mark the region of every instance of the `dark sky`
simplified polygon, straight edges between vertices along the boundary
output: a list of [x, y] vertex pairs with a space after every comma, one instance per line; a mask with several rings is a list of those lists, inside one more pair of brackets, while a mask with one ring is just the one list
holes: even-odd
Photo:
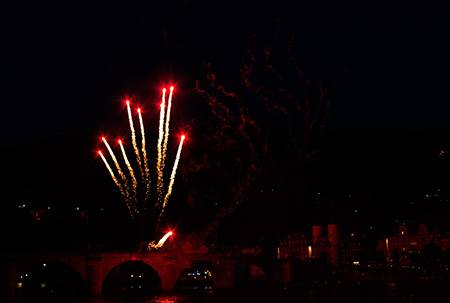
[[[249, 37], [255, 36], [260, 43], [268, 45], [295, 37], [297, 53], [302, 66], [312, 78], [334, 79], [334, 84], [329, 96], [331, 107], [327, 127], [352, 128], [379, 126], [412, 129], [431, 128], [450, 125], [448, 117], [450, 110], [448, 89], [450, 64], [449, 36], [450, 20], [445, 7], [420, 5], [410, 3], [406, 6], [392, 3], [348, 5], [341, 1], [333, 5], [292, 3], [296, 1], [185, 1], [148, 1], [146, 5], [109, 2], [85, 5], [74, 2], [22, 2], [3, 6], [2, 64], [3, 94], [1, 127], [3, 131], [0, 149], [55, 135], [81, 131], [94, 132], [113, 123], [122, 108], [120, 102], [124, 96], [131, 96], [143, 90], [151, 101], [145, 105], [151, 108], [161, 86], [170, 81], [187, 94], [195, 84], [195, 79], [205, 79], [205, 62], [211, 62], [218, 77], [232, 90], [238, 91], [239, 73], [243, 55], [249, 44]], [[205, 102], [200, 98], [191, 97], [188, 102]], [[193, 115], [201, 116], [201, 110]]]

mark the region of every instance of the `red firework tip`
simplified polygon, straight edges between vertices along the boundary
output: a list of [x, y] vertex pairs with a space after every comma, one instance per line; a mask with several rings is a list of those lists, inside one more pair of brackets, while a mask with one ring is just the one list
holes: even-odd
[[185, 135], [182, 135], [181, 138], [181, 140], [185, 140]]
[[130, 101], [129, 103], [129, 100], [126, 100], [126, 104], [129, 105]]
[[164, 94], [166, 92], [166, 88], [164, 88], [162, 90]]
[[140, 107], [139, 109], [138, 107], [138, 113], [142, 112], [141, 111]]
[[172, 92], [174, 88], [174, 86], [171, 86], [170, 89]]
[[174, 232], [170, 231], [168, 233], [169, 237], [171, 235], [173, 235], [173, 233]]
[[104, 137], [102, 137], [102, 141], [106, 141], [106, 138]]
[[119, 139], [118, 142], [120, 144], [123, 142]]
[[102, 152], [100, 151], [97, 152], [99, 153], [97, 154], [102, 155]]

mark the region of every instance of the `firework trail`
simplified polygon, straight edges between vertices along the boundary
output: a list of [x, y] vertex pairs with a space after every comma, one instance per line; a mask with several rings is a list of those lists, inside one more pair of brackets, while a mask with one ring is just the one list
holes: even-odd
[[159, 130], [159, 136], [157, 146], [158, 157], [157, 162], [157, 172], [158, 176], [157, 181], [157, 193], [158, 197], [157, 202], [158, 205], [161, 204], [162, 197], [163, 191], [163, 180], [162, 157], [162, 145], [164, 134], [164, 128], [165, 106], [165, 98], [166, 90], [164, 87], [163, 91], [162, 100], [160, 111]]
[[116, 157], [115, 156], [113, 151], [110, 146], [105, 137], [103, 137], [102, 140], [107, 148], [113, 161], [114, 162], [119, 174], [121, 177], [124, 183], [124, 186], [127, 193], [127, 198], [128, 196], [128, 190], [129, 192], [128, 186], [128, 182], [126, 177], [121, 169]]
[[105, 137], [102, 137], [102, 140], [107, 148], [114, 163], [120, 176], [123, 181], [124, 185], [123, 188], [125, 189], [121, 190], [121, 192], [124, 197], [131, 214], [131, 210], [130, 209], [131, 205], [131, 201], [130, 190], [128, 186], [128, 181], [125, 175], [121, 169], [116, 157], [115, 156], [113, 151], [110, 146]]
[[143, 121], [140, 108], [138, 108], [138, 113], [140, 124], [142, 140], [142, 151], [144, 164], [145, 176], [145, 186], [146, 188], [144, 202], [148, 199], [150, 191], [150, 173], [148, 167], [148, 160], [147, 156], [146, 147], [145, 134]]
[[133, 197], [132, 195], [133, 201], [136, 201], [137, 193], [137, 182], [136, 178], [134, 174], [134, 171], [128, 159], [124, 148], [121, 140], [118, 140], [123, 156], [124, 160], [129, 171], [132, 179], [132, 189]]
[[148, 250], [161, 248], [164, 244], [167, 239], [173, 234], [172, 231], [170, 231], [164, 235], [163, 238], [162, 237], [156, 245], [154, 240], [152, 242], [148, 244]]
[[185, 139], [185, 135], [182, 135], [178, 149], [171, 176], [169, 185], [164, 201], [158, 220], [157, 227], [158, 228], [160, 222], [166, 206], [168, 202], [170, 196], [172, 192], [173, 185], [175, 181], [175, 177], [180, 157], [183, 144], [183, 143]]
[[164, 143], [163, 147], [162, 158], [161, 169], [163, 170], [165, 165], [165, 161], [167, 149], [168, 140], [169, 134], [169, 130], [170, 116], [172, 100], [173, 90], [173, 86], [171, 86], [168, 100], [167, 110], [165, 114], [166, 115], [165, 120], [165, 124]]
[[[108, 163], [106, 159], [101, 151], [98, 151], [98, 153], [101, 157], [111, 176], [114, 182], [117, 186], [119, 189], [121, 193], [125, 198], [127, 201], [126, 195], [124, 190], [122, 186], [117, 179], [113, 171]], [[129, 210], [131, 216], [133, 216], [132, 212], [129, 205], [128, 200], [127, 203], [126, 203]]]
[[111, 176], [116, 185], [117, 185], [122, 193], [123, 193], [123, 189], [121, 184], [120, 184], [115, 176], [115, 175], [111, 168], [106, 159], [101, 151], [98, 151], [98, 153], [101, 157]]
[[141, 174], [142, 180], [145, 180], [144, 175], [144, 170], [143, 170], [140, 156], [138, 146], [137, 148], [136, 136], [134, 127], [133, 122], [131, 111], [130, 104], [129, 100], [126, 101], [127, 106], [128, 116], [131, 132], [132, 137], [132, 141], [133, 147], [135, 151], [136, 157], [139, 167]]

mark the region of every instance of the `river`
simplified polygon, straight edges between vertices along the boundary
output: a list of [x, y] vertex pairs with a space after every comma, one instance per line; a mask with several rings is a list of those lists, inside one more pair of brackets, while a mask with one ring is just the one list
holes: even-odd
[[53, 302], [88, 303], [126, 303], [130, 302], [137, 303], [208, 303], [249, 302], [325, 302], [344, 302], [348, 303], [359, 302], [380, 302], [385, 303], [396, 302], [450, 302], [450, 281], [440, 281], [435, 283], [405, 285], [401, 286], [377, 285], [305, 285], [288, 288], [278, 287], [242, 287], [231, 289], [221, 289], [194, 291], [161, 292], [137, 297], [116, 297], [112, 298], [96, 297], [63, 298], [59, 297], [33, 298], [18, 298], [13, 302], [22, 303]]

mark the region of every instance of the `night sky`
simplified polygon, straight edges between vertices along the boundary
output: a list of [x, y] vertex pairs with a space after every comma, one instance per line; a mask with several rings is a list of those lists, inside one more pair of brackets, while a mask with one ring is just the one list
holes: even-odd
[[[122, 108], [120, 102], [126, 96], [132, 96], [140, 90], [145, 90], [145, 98], [156, 99], [161, 86], [169, 82], [175, 83], [182, 91], [190, 91], [195, 85], [195, 80], [205, 80], [205, 63], [210, 62], [219, 82], [232, 91], [240, 92], [239, 70], [242, 66], [242, 58], [249, 45], [250, 37], [256, 37], [262, 51], [268, 46], [273, 48], [287, 48], [289, 39], [294, 37], [297, 62], [311, 80], [329, 81], [330, 117], [325, 126], [332, 128], [356, 128], [378, 126], [411, 129], [418, 129], [448, 126], [449, 94], [447, 89], [450, 51], [447, 31], [450, 22], [443, 8], [438, 6], [423, 6], [410, 3], [406, 6], [392, 3], [351, 5], [340, 2], [336, 5], [296, 3], [289, 1], [163, 1], [152, 5], [51, 3], [45, 2], [9, 4], [3, 7], [3, 50], [2, 63], [3, 104], [1, 126], [4, 130], [0, 146], [7, 147], [46, 137], [77, 131], [91, 131], [110, 126]], [[277, 67], [275, 58], [273, 67], [288, 77], [293, 76], [281, 65]], [[186, 107], [202, 102], [199, 97], [191, 96]], [[191, 114], [195, 119], [204, 115], [200, 110]]]
[[[234, 222], [245, 222], [236, 228], [252, 233], [260, 226], [267, 228], [288, 220], [283, 228], [271, 231], [280, 234], [304, 227], [298, 220], [311, 218], [311, 210], [325, 208], [336, 214], [343, 210], [353, 212], [355, 205], [376, 210], [371, 216], [386, 214], [385, 209], [397, 200], [408, 205], [447, 182], [439, 152], [449, 146], [444, 133], [427, 131], [450, 126], [449, 114], [450, 46], [447, 30], [450, 22], [444, 7], [394, 4], [351, 4], [295, 3], [288, 1], [190, 1], [185, 0], [142, 5], [109, 3], [89, 5], [45, 2], [9, 4], [3, 7], [3, 102], [1, 125], [3, 130], [0, 146], [6, 162], [13, 153], [17, 160], [8, 162], [4, 185], [13, 184], [18, 192], [8, 193], [8, 199], [20, 202], [36, 191], [53, 205], [74, 205], [80, 201], [89, 207], [104, 207], [103, 196], [113, 208], [123, 202], [102, 165], [95, 157], [100, 135], [127, 136], [128, 130], [123, 101], [127, 98], [142, 106], [149, 128], [149, 138], [155, 137], [161, 87], [175, 84], [175, 105], [171, 125], [174, 136], [187, 131], [189, 139], [182, 160], [172, 207], [172, 222], [207, 228], [206, 218], [227, 217], [239, 202], [249, 201], [239, 211], [222, 222], [232, 237]], [[403, 206], [399, 206], [389, 219], [395, 220]], [[300, 217], [293, 210], [300, 204], [304, 208]], [[321, 137], [318, 130], [329, 131]], [[229, 115], [221, 104], [231, 110]]]

